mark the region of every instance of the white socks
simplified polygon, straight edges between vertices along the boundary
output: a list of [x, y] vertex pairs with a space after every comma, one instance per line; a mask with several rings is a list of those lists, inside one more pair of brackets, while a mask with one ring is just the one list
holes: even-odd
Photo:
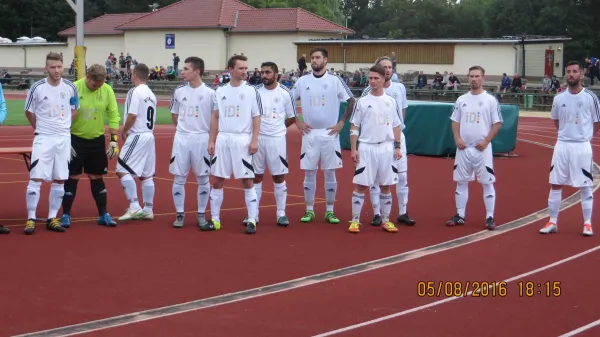
[[495, 202], [496, 198], [495, 189], [493, 184], [483, 184], [482, 187], [483, 187], [483, 191], [484, 203], [486, 210], [486, 218], [492, 217], [493, 219], [494, 214]]
[[49, 203], [49, 212], [48, 219], [56, 218], [58, 211], [62, 205], [62, 201], [64, 194], [64, 184], [52, 183], [50, 192]]
[[304, 192], [306, 205], [306, 209], [310, 211], [314, 210], [314, 202], [316, 190], [316, 182], [317, 170], [305, 170], [304, 188]]
[[142, 193], [144, 205], [144, 207], [143, 211], [146, 212], [152, 213], [153, 211], [153, 200], [155, 192], [155, 184], [154, 186], [153, 178], [150, 178], [143, 180], [141, 184], [142, 186]]
[[455, 200], [456, 204], [457, 212], [460, 217], [465, 218], [466, 207], [468, 199], [468, 182], [457, 182], [457, 185], [455, 193]]
[[362, 209], [362, 208], [364, 201], [364, 193], [359, 193], [355, 191], [352, 194], [352, 220], [355, 221], [360, 221], [360, 216]]
[[557, 221], [562, 198], [562, 189], [551, 189], [549, 195], [548, 203], [549, 213], [550, 218], [549, 221], [553, 223], [557, 224]]
[[40, 197], [41, 182], [37, 182], [30, 179], [26, 192], [26, 200], [28, 215], [28, 219], [36, 219], [36, 213], [37, 207]]
[[138, 198], [137, 193], [137, 189], [136, 184], [133, 178], [130, 174], [127, 174], [121, 178], [121, 184], [124, 190], [126, 197], [130, 203], [130, 207], [129, 207], [131, 211], [135, 211], [141, 209]]
[[326, 205], [326, 211], [333, 212], [337, 189], [337, 183], [336, 179], [335, 170], [324, 170], [325, 189]]
[[211, 217], [213, 221], [220, 222], [220, 210], [223, 202], [223, 198], [224, 192], [223, 188], [219, 189], [213, 188], [211, 189], [210, 196]]

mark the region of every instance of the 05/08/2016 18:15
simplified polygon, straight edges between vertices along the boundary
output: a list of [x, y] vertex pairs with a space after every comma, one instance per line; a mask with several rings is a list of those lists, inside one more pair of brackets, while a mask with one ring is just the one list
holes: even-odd
[[[510, 294], [509, 285], [506, 281], [420, 281], [417, 285], [418, 297], [463, 297], [467, 296], [478, 297], [505, 297]], [[557, 281], [547, 281], [543, 282], [527, 281], [519, 281], [511, 287], [516, 288], [516, 294], [520, 297], [557, 297], [561, 296], [561, 282]]]

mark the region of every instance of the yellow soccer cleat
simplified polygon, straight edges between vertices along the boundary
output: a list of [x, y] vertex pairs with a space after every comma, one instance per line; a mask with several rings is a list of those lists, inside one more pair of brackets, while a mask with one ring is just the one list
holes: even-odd
[[350, 225], [348, 229], [349, 232], [352, 233], [359, 233], [360, 231], [360, 224], [358, 221], [354, 220], [352, 220], [351, 222], [350, 220]]
[[388, 221], [386, 221], [383, 225], [382, 227], [385, 231], [394, 233], [397, 232], [398, 232], [398, 230], [392, 222]]

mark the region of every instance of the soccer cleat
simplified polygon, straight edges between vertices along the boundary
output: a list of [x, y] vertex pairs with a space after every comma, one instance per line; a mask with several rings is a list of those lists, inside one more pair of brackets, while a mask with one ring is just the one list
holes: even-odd
[[593, 236], [593, 232], [592, 225], [590, 224], [584, 224], [583, 232], [582, 235], [585, 236]]
[[71, 224], [71, 218], [69, 214], [63, 214], [61, 218], [60, 223], [63, 228], [70, 228]]
[[118, 225], [117, 224], [112, 218], [109, 213], [106, 213], [104, 214], [98, 218], [97, 223], [100, 225], [108, 227], [115, 227]]
[[359, 220], [352, 220], [351, 222], [350, 220], [350, 225], [348, 229], [349, 232], [352, 233], [358, 233], [360, 232], [360, 228], [361, 224], [357, 221]]
[[67, 230], [60, 225], [60, 220], [57, 218], [50, 218], [52, 219], [47, 219], [46, 224], [46, 228], [49, 230], [57, 232], [64, 232]]
[[494, 230], [496, 227], [495, 221], [494, 221], [493, 217], [488, 217], [486, 220], [485, 227], [486, 225], [486, 229], [490, 230]]
[[208, 223], [205, 217], [205, 214], [203, 213], [197, 213], [197, 225], [200, 227], [204, 226]]
[[332, 224], [338, 224], [340, 221], [335, 214], [331, 211], [327, 211], [325, 214], [325, 221], [326, 221]]
[[147, 211], [143, 210], [142, 213], [140, 220], [145, 220], [149, 221], [154, 220], [154, 215], [152, 211]]
[[377, 214], [377, 216], [376, 214], [371, 222], [371, 225], [374, 226], [381, 226], [382, 222], [382, 219], [381, 215]]
[[545, 234], [556, 233], [557, 231], [557, 226], [556, 224], [552, 222], [548, 222], [543, 228], [539, 230], [540, 235], [541, 234]]
[[307, 210], [300, 220], [304, 223], [308, 223], [313, 221], [315, 217], [315, 214], [313, 210]]
[[278, 226], [285, 227], [289, 226], [289, 219], [284, 215], [285, 216], [280, 216], [277, 221]]
[[449, 220], [446, 223], [447, 226], [453, 226], [464, 225], [465, 223], [465, 218], [462, 217], [457, 214], [456, 214]]
[[410, 218], [406, 212], [405, 214], [398, 215], [397, 222], [402, 223], [409, 226], [412, 226], [416, 224], [416, 221]]
[[255, 234], [256, 232], [256, 224], [254, 222], [250, 221], [248, 221], [246, 225], [246, 229], [245, 233], [248, 234]]
[[143, 215], [143, 211], [141, 208], [136, 210], [132, 210], [128, 208], [125, 214], [117, 219], [121, 221], [134, 220], [139, 220], [141, 219]]
[[200, 225], [200, 230], [203, 231], [216, 231], [220, 230], [221, 226], [221, 225], [220, 221], [209, 220], [205, 225], [201, 226]]
[[178, 213], [177, 212], [176, 219], [173, 224], [173, 227], [177, 228], [181, 228], [184, 227], [184, 213]]
[[30, 235], [35, 233], [35, 219], [27, 219], [25, 227], [24, 232], [26, 235]]
[[[241, 224], [244, 226], [248, 226], [247, 225], [249, 221], [249, 217], [245, 217]], [[259, 220], [257, 217], [255, 223], [256, 224], [260, 223], [259, 222]]]
[[393, 233], [398, 232], [398, 230], [395, 226], [391, 221], [386, 221], [383, 225], [382, 227], [385, 231]]
[[1, 225], [0, 226], [0, 234], [9, 234], [11, 230], [10, 229], [10, 228], [5, 227]]

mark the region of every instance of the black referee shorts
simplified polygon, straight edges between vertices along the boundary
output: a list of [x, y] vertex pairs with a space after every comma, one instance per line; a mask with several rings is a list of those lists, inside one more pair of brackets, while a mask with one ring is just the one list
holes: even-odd
[[105, 137], [103, 135], [93, 139], [85, 139], [71, 134], [71, 145], [77, 154], [69, 164], [69, 175], [79, 175], [83, 173], [97, 175], [105, 175], [108, 171], [108, 161], [106, 153]]

